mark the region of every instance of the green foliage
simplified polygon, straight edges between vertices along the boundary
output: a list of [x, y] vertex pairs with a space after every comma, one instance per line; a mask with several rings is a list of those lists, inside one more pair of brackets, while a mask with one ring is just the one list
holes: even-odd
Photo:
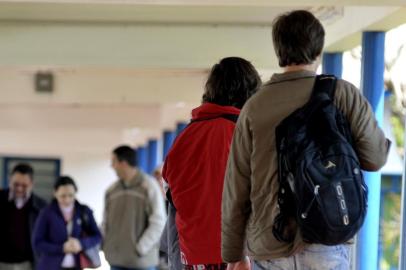
[[[390, 269], [394, 267], [397, 269], [400, 252], [399, 248], [400, 242], [400, 225], [401, 219], [400, 215], [401, 201], [401, 197], [399, 193], [389, 192], [382, 198], [383, 208], [382, 207], [383, 213], [381, 213], [381, 230], [382, 252], [381, 269]], [[382, 183], [384, 186], [390, 183], [390, 179], [385, 178]]]
[[404, 136], [405, 138], [404, 129], [404, 124], [401, 118], [398, 117], [394, 115], [392, 115], [390, 119], [394, 136], [396, 141], [396, 145], [401, 148], [403, 149], [404, 145]]

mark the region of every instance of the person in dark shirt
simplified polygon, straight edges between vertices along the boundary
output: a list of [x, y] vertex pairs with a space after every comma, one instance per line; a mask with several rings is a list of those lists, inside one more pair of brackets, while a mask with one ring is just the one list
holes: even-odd
[[34, 256], [31, 245], [31, 236], [34, 224], [41, 209], [46, 206], [46, 201], [36, 195], [32, 192], [33, 186], [33, 169], [29, 164], [20, 163], [15, 166], [12, 171], [10, 181], [10, 185], [8, 189], [0, 190], [0, 211], [2, 218], [0, 224], [0, 270], [29, 270], [33, 269], [34, 260]]

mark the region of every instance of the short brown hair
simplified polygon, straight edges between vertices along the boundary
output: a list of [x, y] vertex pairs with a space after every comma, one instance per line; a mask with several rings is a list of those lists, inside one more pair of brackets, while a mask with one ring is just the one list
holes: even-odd
[[272, 31], [273, 42], [275, 51], [279, 61], [279, 66], [283, 67], [291, 65], [311, 64], [321, 54], [324, 44], [325, 31], [319, 20], [311, 13], [305, 10], [296, 10], [279, 16], [274, 21]]
[[131, 167], [136, 167], [137, 163], [137, 156], [135, 150], [130, 147], [131, 146], [125, 145], [120, 145], [113, 150], [113, 154], [116, 156], [117, 160], [121, 162], [124, 161], [128, 163], [128, 165], [133, 166]]
[[33, 168], [30, 164], [26, 163], [18, 163], [12, 170], [11, 175], [15, 175], [13, 174], [18, 173], [25, 175], [28, 175], [32, 182], [33, 180], [34, 171]]

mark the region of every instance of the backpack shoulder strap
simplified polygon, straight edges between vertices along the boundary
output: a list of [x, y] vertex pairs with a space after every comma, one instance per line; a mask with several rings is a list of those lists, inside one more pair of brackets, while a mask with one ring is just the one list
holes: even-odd
[[322, 105], [328, 102], [333, 102], [336, 88], [336, 82], [337, 80], [335, 76], [331, 75], [326, 75], [316, 75], [315, 80], [311, 95], [309, 99], [302, 107], [295, 111], [282, 121], [283, 124], [286, 121], [292, 121], [292, 118], [295, 122], [298, 116], [303, 121], [308, 121], [316, 110]]
[[327, 94], [328, 97], [332, 100], [334, 100], [337, 78], [333, 75], [328, 75], [324, 74], [322, 75], [317, 75], [316, 77], [311, 96], [311, 100], [315, 98], [319, 95], [323, 93]]
[[220, 116], [223, 118], [229, 120], [235, 123], [239, 120], [238, 119], [239, 115], [233, 114], [224, 114]]

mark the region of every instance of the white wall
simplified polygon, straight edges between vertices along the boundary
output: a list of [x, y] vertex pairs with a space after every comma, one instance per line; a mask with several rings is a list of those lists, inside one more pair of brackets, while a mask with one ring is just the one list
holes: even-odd
[[[3, 154], [15, 156], [46, 157], [53, 157], [62, 159], [62, 166], [61, 170], [62, 174], [67, 174], [73, 177], [77, 183], [79, 188], [78, 198], [82, 202], [89, 205], [93, 209], [97, 221], [100, 222], [102, 217], [103, 201], [103, 194], [106, 189], [116, 178], [114, 171], [110, 168], [110, 152], [118, 143], [129, 143], [120, 138], [119, 132], [104, 135], [105, 142], [97, 141], [97, 135], [88, 132], [79, 136], [75, 136], [70, 132], [65, 132], [62, 130], [58, 132], [39, 133], [34, 131], [10, 131], [0, 131], [0, 148]], [[93, 139], [96, 145], [88, 145]]]
[[[110, 167], [110, 151], [118, 145], [125, 143], [134, 147], [145, 144], [149, 138], [161, 139], [164, 129], [175, 129], [177, 121], [189, 121], [191, 109], [200, 104], [207, 70], [167, 70], [163, 69], [151, 70], [130, 69], [38, 67], [18, 67], [0, 68], [0, 132], [0, 150], [2, 154], [43, 157], [56, 157], [62, 159], [62, 173], [70, 175], [77, 181], [79, 188], [78, 198], [94, 210], [97, 221], [101, 222], [103, 205], [103, 196], [106, 189], [117, 177]], [[33, 77], [36, 70], [49, 69], [55, 72], [55, 92], [51, 94], [39, 94], [34, 91], [34, 82]], [[262, 70], [263, 80], [267, 80], [271, 72]]]
[[149, 138], [161, 139], [163, 129], [175, 129], [177, 121], [187, 121], [190, 117], [190, 109], [199, 105], [207, 70], [156, 70], [85, 68], [51, 68], [55, 73], [56, 84], [54, 94], [39, 94], [34, 91], [34, 73], [42, 67], [0, 68], [0, 141], [0, 153], [14, 156], [47, 157], [54, 157], [62, 159], [62, 173], [70, 175], [77, 181], [79, 188], [78, 198], [94, 210], [97, 221], [101, 222], [104, 191], [117, 178], [110, 166], [110, 151], [118, 145], [125, 143], [135, 147], [146, 143]]
[[79, 201], [88, 205], [93, 209], [96, 220], [100, 223], [102, 218], [102, 214], [104, 201], [104, 193], [110, 184], [114, 182], [116, 176], [110, 165], [110, 154], [109, 149], [104, 153], [67, 153], [63, 158], [63, 166], [62, 173], [71, 175], [74, 179], [78, 181], [79, 188], [78, 197]]

